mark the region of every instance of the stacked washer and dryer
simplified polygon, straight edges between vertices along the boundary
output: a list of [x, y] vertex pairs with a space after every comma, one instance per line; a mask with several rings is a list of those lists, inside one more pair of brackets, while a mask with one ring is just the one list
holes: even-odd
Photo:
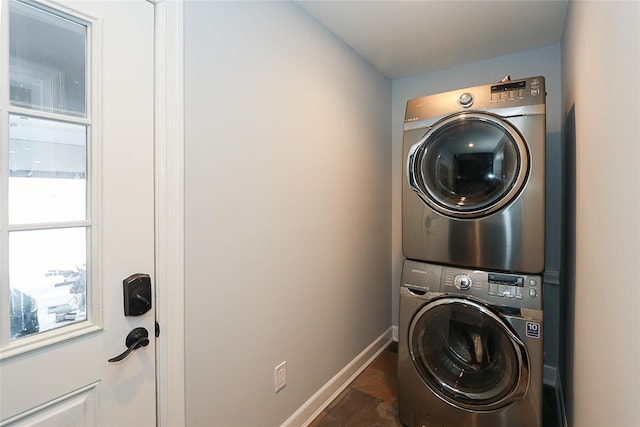
[[410, 427], [542, 427], [543, 339], [542, 274], [544, 267], [545, 218], [545, 145], [546, 131], [545, 82], [543, 76], [514, 81], [506, 78], [499, 83], [457, 90], [410, 100], [407, 104], [404, 132], [403, 237], [404, 262], [400, 293], [399, 343], [398, 357], [399, 411], [402, 423]]

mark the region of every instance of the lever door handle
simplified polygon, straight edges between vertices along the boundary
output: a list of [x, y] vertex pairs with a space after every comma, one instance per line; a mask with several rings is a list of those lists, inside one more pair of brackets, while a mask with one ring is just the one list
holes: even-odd
[[127, 335], [126, 339], [125, 344], [127, 348], [123, 353], [108, 360], [108, 362], [114, 363], [120, 361], [124, 359], [135, 350], [141, 347], [146, 347], [149, 343], [148, 332], [145, 328], [139, 327], [134, 329]]

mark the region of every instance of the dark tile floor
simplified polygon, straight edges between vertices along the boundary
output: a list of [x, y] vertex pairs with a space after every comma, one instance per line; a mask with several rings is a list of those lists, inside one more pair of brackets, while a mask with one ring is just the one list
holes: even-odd
[[[402, 427], [398, 416], [397, 393], [397, 342], [394, 342], [384, 351], [308, 426], [315, 427]], [[554, 388], [545, 385], [543, 400], [543, 417], [544, 427], [557, 427], [561, 425], [558, 421], [558, 415], [556, 394]]]
[[397, 399], [397, 343], [392, 343], [389, 348], [382, 352], [308, 427], [403, 427], [398, 418]]

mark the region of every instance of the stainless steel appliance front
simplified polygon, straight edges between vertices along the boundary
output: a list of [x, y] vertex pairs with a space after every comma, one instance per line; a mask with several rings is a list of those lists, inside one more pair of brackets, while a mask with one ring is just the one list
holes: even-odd
[[542, 427], [543, 334], [542, 285], [540, 276], [461, 269], [406, 260], [404, 264], [400, 299], [399, 349], [398, 372], [400, 420], [408, 427], [436, 426], [441, 427]]
[[403, 185], [403, 251], [406, 258], [451, 265], [495, 270], [540, 273], [544, 268], [545, 200], [545, 89], [543, 76], [458, 90], [410, 100], [407, 105], [404, 128], [404, 168], [406, 175]]

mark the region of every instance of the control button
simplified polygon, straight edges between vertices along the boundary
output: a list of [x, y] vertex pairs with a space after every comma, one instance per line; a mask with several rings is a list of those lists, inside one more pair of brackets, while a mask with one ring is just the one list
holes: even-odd
[[473, 95], [467, 92], [465, 93], [464, 93], [459, 97], [458, 102], [461, 106], [465, 107], [469, 107], [473, 104], [474, 100]]
[[506, 297], [506, 295], [508, 292], [508, 286], [506, 285], [498, 284], [497, 296], [504, 297]]
[[506, 101], [508, 97], [508, 93], [506, 92], [501, 92], [500, 95], [500, 101], [502, 102]]
[[454, 284], [458, 289], [463, 290], [467, 290], [471, 287], [472, 281], [470, 277], [468, 275], [464, 274], [459, 274], [454, 277]]
[[500, 98], [499, 92], [492, 92], [491, 95], [491, 102], [495, 102], [499, 101], [499, 96]]
[[529, 295], [531, 298], [535, 298], [537, 295], [537, 290], [533, 288], [532, 287], [529, 291]]
[[524, 89], [520, 89], [519, 91], [518, 89], [518, 99], [524, 99], [525, 97], [525, 91]]
[[510, 298], [514, 298], [515, 294], [515, 290], [513, 286], [508, 286], [507, 290], [505, 294], [505, 297]]
[[496, 295], [498, 285], [494, 283], [489, 283], [488, 288], [488, 294], [491, 295]]
[[518, 299], [522, 299], [523, 297], [522, 292], [522, 288], [520, 287], [515, 287], [515, 298]]
[[517, 91], [515, 90], [513, 90], [508, 92], [508, 98], [511, 102], [511, 100], [515, 100], [517, 96]]
[[540, 92], [539, 88], [537, 87], [532, 87], [531, 90], [531, 95], [534, 96], [538, 95]]
[[536, 286], [537, 284], [536, 280], [532, 279], [530, 279], [529, 282], [530, 286]]

